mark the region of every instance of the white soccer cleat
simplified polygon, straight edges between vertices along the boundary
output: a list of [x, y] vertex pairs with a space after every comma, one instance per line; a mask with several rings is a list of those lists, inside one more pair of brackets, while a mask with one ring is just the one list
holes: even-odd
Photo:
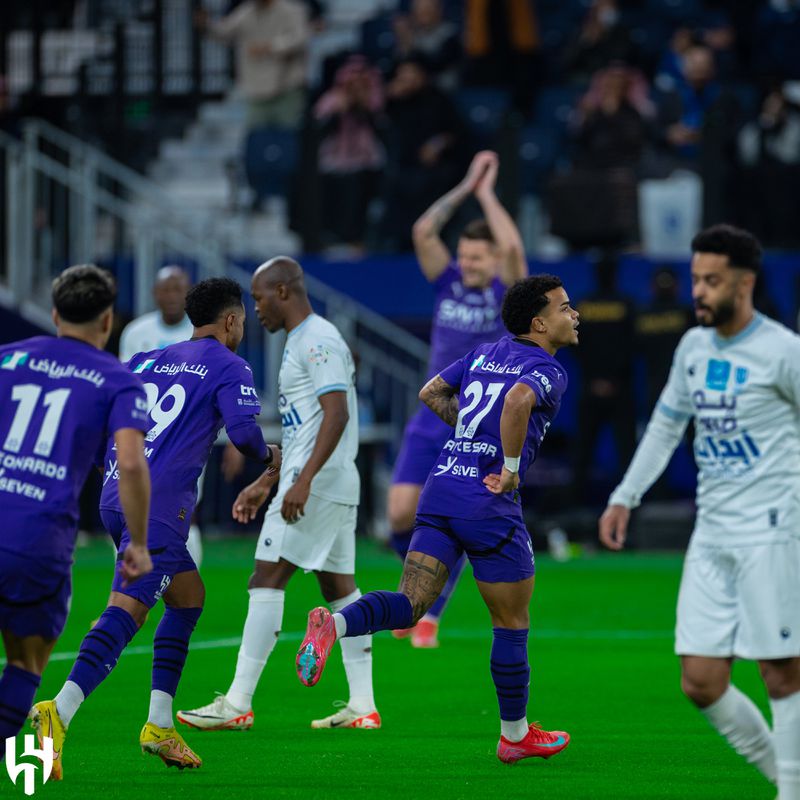
[[381, 725], [381, 719], [377, 710], [365, 714], [361, 714], [354, 711], [346, 704], [340, 710], [329, 716], [321, 719], [311, 721], [311, 727], [317, 729], [332, 728], [380, 729]]
[[179, 710], [175, 716], [181, 723], [197, 729], [212, 731], [217, 730], [246, 730], [252, 727], [254, 720], [254, 715], [252, 710], [243, 711], [235, 708], [231, 705], [224, 694], [219, 694], [212, 703], [205, 706], [189, 710]]

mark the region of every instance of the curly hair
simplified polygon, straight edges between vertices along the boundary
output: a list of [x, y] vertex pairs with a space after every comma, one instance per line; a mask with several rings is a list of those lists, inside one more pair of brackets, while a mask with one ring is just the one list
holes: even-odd
[[542, 311], [549, 303], [546, 293], [563, 285], [560, 278], [551, 274], [537, 274], [518, 281], [507, 290], [502, 304], [502, 318], [507, 330], [514, 335], [521, 335], [526, 334], [530, 331], [532, 319]]
[[52, 283], [52, 299], [53, 305], [60, 317], [67, 322], [78, 324], [86, 323], [94, 320], [114, 304], [117, 293], [116, 282], [111, 273], [92, 264], [72, 266], [63, 271]]
[[235, 281], [228, 278], [211, 278], [200, 282], [187, 292], [185, 303], [185, 310], [194, 327], [200, 327], [215, 323], [225, 311], [234, 307], [239, 307], [243, 306], [241, 286]]
[[762, 248], [757, 239], [747, 231], [728, 224], [717, 224], [698, 233], [692, 240], [691, 247], [693, 253], [710, 253], [727, 256], [731, 267], [746, 269], [756, 273], [760, 273], [762, 258]]

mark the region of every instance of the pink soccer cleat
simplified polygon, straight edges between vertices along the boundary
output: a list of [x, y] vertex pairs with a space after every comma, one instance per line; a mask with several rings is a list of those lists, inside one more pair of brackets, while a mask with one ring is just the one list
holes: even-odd
[[497, 756], [503, 763], [512, 764], [522, 759], [534, 757], [549, 758], [565, 749], [571, 740], [568, 733], [561, 731], [555, 731], [551, 732], [543, 730], [538, 723], [529, 724], [528, 734], [521, 740], [513, 743], [501, 735], [497, 748]]
[[328, 609], [320, 606], [309, 611], [306, 635], [296, 656], [296, 669], [300, 682], [307, 686], [313, 686], [319, 681], [328, 656], [336, 640], [336, 631], [333, 618]]

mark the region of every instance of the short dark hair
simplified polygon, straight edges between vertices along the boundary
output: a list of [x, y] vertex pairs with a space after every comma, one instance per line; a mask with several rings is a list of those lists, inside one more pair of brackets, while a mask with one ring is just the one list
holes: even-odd
[[210, 278], [200, 282], [190, 289], [186, 296], [185, 303], [185, 310], [194, 327], [200, 327], [215, 323], [225, 311], [233, 307], [243, 306], [241, 287], [237, 282], [229, 278]]
[[756, 273], [760, 273], [762, 258], [762, 248], [756, 237], [747, 231], [728, 224], [717, 224], [698, 233], [692, 240], [691, 247], [693, 253], [710, 253], [728, 256], [730, 266], [749, 270]]
[[109, 272], [92, 264], [72, 266], [66, 269], [52, 282], [52, 302], [59, 316], [67, 322], [79, 324], [93, 321], [114, 304], [117, 292], [115, 279]]
[[484, 241], [494, 244], [496, 240], [488, 223], [485, 219], [477, 219], [468, 223], [461, 232], [460, 238], [471, 240]]
[[502, 318], [506, 328], [511, 334], [518, 335], [526, 334], [530, 331], [531, 320], [543, 310], [549, 303], [546, 293], [563, 285], [560, 278], [551, 274], [537, 274], [518, 281], [507, 290], [503, 301], [502, 312]]

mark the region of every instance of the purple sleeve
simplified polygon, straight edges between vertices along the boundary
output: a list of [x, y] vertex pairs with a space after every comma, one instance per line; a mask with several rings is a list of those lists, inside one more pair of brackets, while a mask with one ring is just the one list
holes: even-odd
[[255, 421], [242, 419], [240, 423], [226, 427], [226, 431], [230, 440], [239, 451], [247, 457], [263, 462], [266, 460], [268, 451], [259, 426]]
[[471, 353], [464, 358], [459, 359], [440, 371], [439, 375], [446, 384], [453, 387], [459, 387], [462, 381], [467, 361], [471, 358]]
[[432, 285], [437, 292], [452, 281], [461, 281], [461, 273], [455, 263], [456, 262], [451, 262], [445, 269], [432, 283]]
[[534, 392], [537, 398], [536, 407], [551, 409], [557, 407], [566, 385], [566, 373], [549, 366], [542, 366], [522, 376], [518, 382], [529, 386]]
[[240, 452], [249, 457], [264, 461], [267, 455], [267, 451], [260, 428], [255, 419], [261, 409], [260, 402], [253, 382], [252, 373], [243, 360], [237, 360], [224, 371], [216, 393], [216, 404], [223, 419], [228, 436]]
[[146, 433], [150, 427], [147, 398], [142, 385], [137, 379], [131, 377], [131, 381], [122, 385], [113, 397], [108, 418], [107, 432], [109, 436], [113, 436], [116, 431], [126, 428], [132, 428]]

